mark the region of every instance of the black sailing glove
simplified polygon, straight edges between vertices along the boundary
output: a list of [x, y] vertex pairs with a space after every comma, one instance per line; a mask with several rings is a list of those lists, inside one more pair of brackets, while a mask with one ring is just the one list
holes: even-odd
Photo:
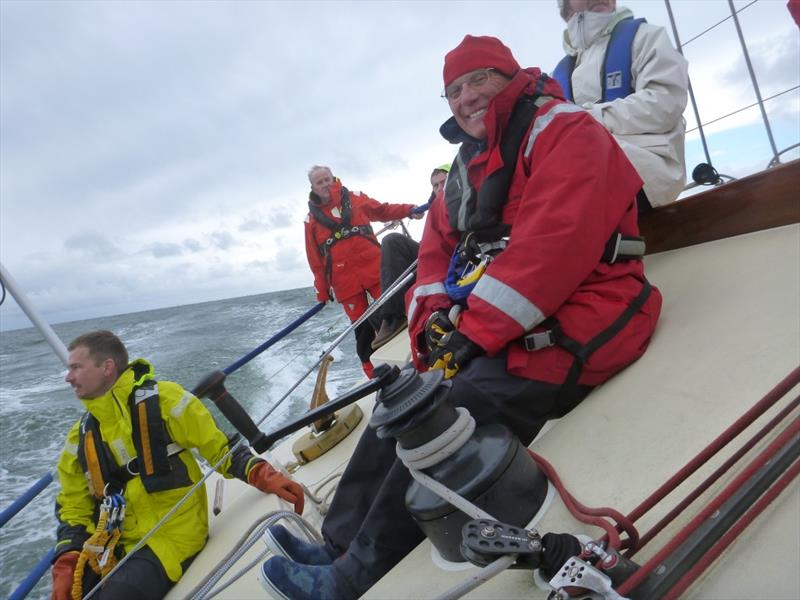
[[443, 369], [445, 379], [451, 378], [465, 365], [475, 357], [484, 353], [483, 349], [457, 330], [453, 329], [440, 337], [428, 356], [428, 364], [431, 369]]
[[439, 342], [444, 335], [455, 330], [455, 326], [448, 317], [448, 312], [444, 310], [440, 310], [431, 314], [426, 323], [424, 330], [425, 341], [429, 354], [439, 347]]

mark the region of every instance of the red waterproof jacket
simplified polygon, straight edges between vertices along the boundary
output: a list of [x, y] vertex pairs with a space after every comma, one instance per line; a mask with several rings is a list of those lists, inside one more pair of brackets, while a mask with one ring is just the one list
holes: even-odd
[[[380, 246], [374, 236], [355, 235], [338, 241], [329, 247], [331, 256], [330, 279], [326, 273], [326, 258], [320, 248], [334, 233], [315, 219], [310, 211], [305, 218], [305, 239], [307, 258], [314, 277], [314, 284], [319, 302], [329, 301], [331, 288], [337, 299], [342, 301], [380, 283]], [[349, 192], [351, 207], [350, 225], [354, 226], [367, 225], [372, 221], [386, 222], [406, 218], [415, 205], [382, 203], [360, 192]], [[341, 222], [341, 203], [343, 187], [338, 179], [330, 186], [331, 200], [327, 205], [321, 205], [313, 193], [310, 202], [315, 202], [326, 216], [336, 222]]]
[[[489, 265], [470, 295], [457, 328], [492, 356], [507, 347], [507, 372], [518, 376], [556, 384], [564, 383], [574, 357], [558, 345], [530, 352], [521, 343], [522, 335], [542, 328], [541, 322], [553, 315], [565, 333], [583, 345], [610, 325], [642, 291], [644, 276], [641, 260], [608, 264], [600, 261], [605, 244], [613, 234], [638, 235], [635, 197], [643, 182], [610, 134], [585, 111], [561, 99], [560, 88], [551, 80], [545, 80], [543, 95], [558, 97], [540, 107], [520, 147], [500, 221], [512, 227], [508, 245]], [[463, 233], [451, 227], [445, 201], [433, 202], [422, 237], [416, 283], [406, 296], [413, 355], [417, 368], [424, 368], [424, 325], [435, 310], [450, 308], [452, 304], [443, 287], [450, 258]], [[662, 299], [655, 286], [646, 302], [619, 333], [593, 353], [585, 365], [578, 383], [597, 385], [642, 355], [656, 326]], [[485, 119], [488, 136], [485, 146], [467, 165], [467, 179], [477, 191], [486, 177], [503, 166], [498, 144], [518, 97], [532, 94], [541, 76], [539, 69], [527, 69], [521, 72], [490, 102]]]

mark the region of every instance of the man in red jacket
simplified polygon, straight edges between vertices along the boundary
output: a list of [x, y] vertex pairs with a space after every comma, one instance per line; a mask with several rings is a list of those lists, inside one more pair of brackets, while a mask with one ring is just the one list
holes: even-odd
[[[445, 138], [461, 146], [446, 182], [444, 197], [431, 206], [421, 242], [416, 284], [407, 296], [412, 352], [417, 369], [442, 368], [452, 384], [446, 400], [468, 409], [478, 426], [495, 422], [506, 426], [527, 446], [546, 422], [573, 409], [595, 387], [635, 360], [645, 351], [660, 313], [661, 295], [644, 277], [636, 212], [636, 196], [643, 183], [609, 132], [584, 110], [563, 100], [560, 86], [536, 68], [522, 69], [506, 46], [494, 37], [467, 37], [444, 58], [444, 94], [453, 116], [439, 129]], [[365, 430], [341, 480], [322, 528], [325, 544], [317, 546], [303, 542], [274, 527], [269, 532], [283, 552], [264, 563], [259, 576], [267, 592], [293, 598], [355, 598], [361, 596], [424, 538], [403, 504], [411, 474], [396, 457], [394, 439], [379, 439], [372, 428]]]
[[[305, 220], [305, 238], [307, 258], [314, 277], [314, 285], [319, 303], [335, 299], [342, 304], [349, 319], [354, 323], [368, 308], [368, 293], [374, 300], [380, 296], [380, 245], [370, 225], [371, 221], [393, 221], [408, 217], [420, 218], [410, 212], [416, 205], [381, 203], [360, 192], [349, 192], [326, 166], [313, 166], [308, 175], [311, 186], [309, 201], [309, 212]], [[367, 377], [373, 377], [372, 365], [369, 359], [374, 330], [368, 323], [363, 323], [356, 332], [357, 351]]]

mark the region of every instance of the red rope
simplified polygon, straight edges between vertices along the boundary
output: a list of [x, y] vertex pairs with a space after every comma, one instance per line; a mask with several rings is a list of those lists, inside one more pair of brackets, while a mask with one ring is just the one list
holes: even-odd
[[626, 557], [631, 558], [640, 548], [644, 546], [678, 515], [733, 466], [743, 456], [760, 441], [800, 404], [800, 397], [797, 397], [783, 409], [715, 471], [694, 490], [648, 531], [642, 535], [638, 546], [626, 553]]
[[609, 517], [615, 520], [620, 528], [629, 536], [624, 546], [635, 545], [638, 540], [638, 533], [632, 522], [626, 517], [614, 509], [608, 507], [594, 508], [586, 506], [577, 500], [566, 488], [555, 469], [546, 459], [528, 449], [529, 453], [557, 490], [569, 512], [579, 521], [602, 528], [606, 533], [609, 547], [619, 550], [622, 545], [617, 528], [604, 517]]
[[699, 468], [761, 415], [800, 382], [800, 367], [797, 367], [775, 387], [730, 426], [694, 458], [647, 498], [628, 515], [628, 519], [633, 522], [637, 520]]
[[800, 419], [796, 419], [782, 432], [742, 471], [697, 515], [675, 536], [666, 544], [646, 563], [618, 588], [617, 592], [621, 595], [625, 596], [643, 582], [646, 577], [683, 542], [726, 501], [760, 468], [783, 446], [795, 435], [800, 431]]
[[783, 474], [759, 499], [709, 550], [667, 593], [662, 600], [676, 600], [719, 556], [741, 533], [800, 473], [800, 460], [796, 460], [792, 467]]

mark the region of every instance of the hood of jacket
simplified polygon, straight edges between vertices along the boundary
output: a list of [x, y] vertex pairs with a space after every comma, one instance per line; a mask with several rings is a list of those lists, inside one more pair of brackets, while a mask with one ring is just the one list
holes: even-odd
[[616, 25], [621, 21], [627, 18], [633, 18], [633, 13], [629, 8], [619, 7], [614, 11], [610, 13], [594, 13], [590, 11], [582, 11], [574, 14], [569, 20], [563, 34], [563, 48], [567, 55], [574, 56], [590, 47], [601, 37], [610, 35]]

